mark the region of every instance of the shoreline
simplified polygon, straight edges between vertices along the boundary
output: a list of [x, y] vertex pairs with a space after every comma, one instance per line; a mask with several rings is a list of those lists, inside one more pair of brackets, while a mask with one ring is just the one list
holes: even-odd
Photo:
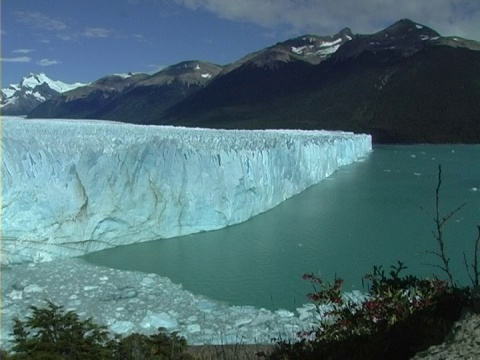
[[167, 278], [154, 274], [118, 270], [90, 264], [76, 257], [49, 262], [25, 264], [2, 268], [2, 347], [8, 349], [8, 341], [14, 317], [24, 318], [29, 312], [31, 306], [44, 307], [45, 303], [44, 299], [49, 299], [57, 305], [63, 306], [65, 311], [74, 311], [82, 318], [92, 317], [97, 324], [107, 326], [112, 333], [123, 335], [134, 333], [154, 334], [159, 326], [171, 331], [176, 331], [185, 338], [190, 345], [250, 344], [272, 344], [272, 338], [295, 339], [298, 331], [309, 329], [318, 322], [314, 304], [300, 308], [300, 313], [279, 309], [275, 311], [249, 306], [231, 306], [223, 302], [197, 295], [183, 289], [181, 285], [173, 283]]
[[[204, 359], [255, 359], [255, 353], [272, 351], [276, 343], [273, 338], [295, 341], [297, 331], [318, 326], [318, 316], [314, 306], [304, 306], [298, 316], [286, 310], [273, 311], [246, 306], [233, 306], [190, 293], [168, 279], [155, 274], [122, 271], [90, 264], [74, 258], [46, 263], [2, 267], [2, 349], [9, 350], [12, 346], [7, 343], [13, 316], [23, 318], [31, 305], [44, 306], [43, 299], [48, 298], [68, 311], [73, 310], [81, 317], [92, 317], [96, 323], [107, 325], [112, 333], [124, 335], [135, 332], [149, 334], [155, 333], [157, 327], [165, 327], [170, 331], [176, 331], [187, 340], [189, 353]], [[467, 311], [453, 326], [450, 334], [442, 344], [434, 346], [417, 354], [413, 359], [418, 360], [422, 359], [437, 360], [449, 358], [475, 359], [480, 357], [480, 315]]]

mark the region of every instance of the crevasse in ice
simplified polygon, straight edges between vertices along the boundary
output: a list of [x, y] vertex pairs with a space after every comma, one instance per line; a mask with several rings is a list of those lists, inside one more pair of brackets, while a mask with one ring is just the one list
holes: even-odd
[[371, 151], [371, 136], [342, 132], [289, 130], [235, 131], [135, 125], [96, 121], [36, 120], [4, 119], [2, 142], [2, 263], [13, 263], [50, 260], [55, 258], [81, 255], [89, 252], [120, 245], [217, 229], [241, 222], [269, 209], [330, 175], [340, 166], [349, 164]]

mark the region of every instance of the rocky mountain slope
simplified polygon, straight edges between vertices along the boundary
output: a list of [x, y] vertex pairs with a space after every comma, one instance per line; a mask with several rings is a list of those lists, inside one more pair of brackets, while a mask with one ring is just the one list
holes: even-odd
[[148, 123], [158, 118], [165, 110], [203, 87], [222, 70], [222, 66], [199, 61], [187, 61], [168, 67], [153, 75], [142, 74], [112, 75], [102, 78], [85, 87], [79, 88], [61, 95], [39, 106], [29, 114], [29, 117], [52, 118], [78, 118], [105, 119], [137, 123]]
[[119, 96], [111, 101], [105, 106], [88, 115], [87, 117], [107, 119], [137, 123], [147, 123], [153, 121], [161, 116], [165, 110], [192, 94], [206, 86], [212, 78], [218, 75], [222, 68], [221, 66], [205, 62], [197, 61], [186, 61], [166, 68], [159, 72], [151, 76], [144, 78]]
[[307, 35], [285, 41], [246, 56], [234, 63], [222, 66], [194, 61], [177, 64], [149, 77], [142, 78], [108, 97], [101, 92], [95, 93], [88, 104], [80, 105], [82, 100], [71, 96], [76, 90], [64, 94], [37, 107], [29, 116], [36, 117], [96, 118], [147, 124], [163, 124], [220, 128], [280, 128], [335, 129], [372, 133], [376, 143], [461, 142], [480, 143], [480, 43], [456, 37], [442, 37], [436, 31], [404, 18], [376, 34], [354, 34], [347, 28], [332, 36]]
[[135, 83], [148, 77], [147, 74], [130, 74], [125, 74], [109, 75], [99, 79], [87, 85], [62, 94], [50, 100], [43, 103], [30, 112], [29, 116], [47, 118], [94, 118], [93, 114], [97, 112], [127, 89], [131, 88]]
[[265, 67], [251, 61], [216, 79], [206, 88], [172, 107], [158, 123], [179, 125], [230, 128], [272, 128], [337, 129], [372, 133], [375, 142], [387, 143], [462, 142], [479, 143], [480, 137], [480, 44], [457, 38], [443, 38], [433, 30], [408, 20], [401, 20], [383, 31], [370, 35], [356, 35], [344, 43], [333, 53], [317, 65], [300, 61], [276, 61], [276, 66]]
[[10, 84], [8, 87], [1, 90], [1, 101], [0, 105], [2, 114], [7, 115], [26, 115], [37, 106], [45, 101], [50, 99], [62, 93], [86, 85], [81, 83], [68, 84], [60, 81], [56, 81], [51, 79], [43, 73], [35, 74], [32, 73], [25, 77], [17, 84]]

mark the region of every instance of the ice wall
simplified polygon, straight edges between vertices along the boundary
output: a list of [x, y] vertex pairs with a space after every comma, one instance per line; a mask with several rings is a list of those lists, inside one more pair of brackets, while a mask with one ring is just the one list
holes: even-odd
[[276, 130], [268, 131], [233, 131], [147, 126], [90, 121], [4, 119], [2, 144], [2, 183], [3, 187], [2, 208], [2, 263], [12, 263], [49, 260], [54, 258], [80, 255], [109, 247], [221, 228], [244, 221], [275, 206], [333, 173], [340, 166], [348, 164], [371, 151], [371, 136], [341, 132]]

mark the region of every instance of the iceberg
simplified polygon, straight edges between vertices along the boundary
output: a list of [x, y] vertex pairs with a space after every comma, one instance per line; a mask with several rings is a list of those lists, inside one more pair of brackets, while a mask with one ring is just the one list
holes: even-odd
[[49, 261], [53, 259], [77, 256], [111, 247], [217, 229], [242, 222], [277, 205], [281, 202], [328, 177], [340, 166], [349, 164], [371, 152], [371, 139], [369, 135], [344, 132], [289, 130], [218, 130], [136, 125], [93, 120], [30, 120], [4, 117], [2, 143], [2, 264]]

